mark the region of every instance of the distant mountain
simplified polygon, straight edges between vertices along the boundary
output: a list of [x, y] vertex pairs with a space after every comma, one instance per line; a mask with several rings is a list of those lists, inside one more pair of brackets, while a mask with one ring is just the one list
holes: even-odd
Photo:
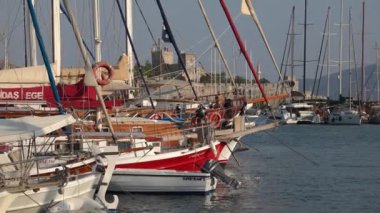
[[[372, 100], [377, 100], [377, 82], [376, 65], [370, 65], [366, 67], [366, 88], [367, 92], [366, 95], [367, 99]], [[352, 72], [352, 97], [357, 100], [357, 93], [361, 94], [360, 89], [361, 91], [361, 69], [359, 66], [356, 73], [353, 69]], [[338, 99], [339, 95], [339, 82], [338, 73], [330, 74], [330, 99]], [[348, 97], [349, 95], [349, 70], [343, 70], [342, 90], [343, 96]], [[318, 95], [327, 96], [327, 74], [321, 77]], [[306, 79], [306, 91], [312, 91], [313, 86], [314, 82], [314, 79]], [[299, 79], [299, 89], [302, 93], [303, 87], [303, 79]], [[315, 86], [315, 91], [317, 90], [318, 80], [317, 78], [317, 82]]]

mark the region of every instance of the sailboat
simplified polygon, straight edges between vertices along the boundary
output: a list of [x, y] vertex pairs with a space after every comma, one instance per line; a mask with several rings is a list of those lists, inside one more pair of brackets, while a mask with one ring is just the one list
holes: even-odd
[[105, 212], [107, 208], [93, 200], [97, 186], [99, 186], [102, 175], [100, 172], [90, 172], [83, 174], [70, 174], [66, 168], [61, 169], [57, 169], [49, 175], [31, 175], [31, 171], [42, 162], [50, 157], [38, 156], [36, 152], [40, 147], [41, 141], [47, 141], [48, 135], [53, 133], [60, 129], [72, 124], [77, 121], [70, 115], [56, 115], [48, 118], [32, 116], [12, 119], [4, 119], [0, 120], [0, 143], [9, 147], [8, 151], [0, 154], [0, 166], [1, 176], [0, 180], [1, 184], [0, 189], [0, 206], [3, 212], [14, 211], [24, 211], [31, 212], [48, 211], [52, 212], [59, 211], [77, 210], [84, 208], [93, 211]]
[[[349, 105], [348, 109], [344, 106], [339, 106], [332, 111], [328, 116], [328, 124], [339, 125], [360, 125], [362, 121], [361, 115], [357, 111], [352, 108], [351, 87], [351, 57], [353, 36], [352, 33], [351, 8], [350, 10], [349, 17], [349, 76]], [[343, 34], [342, 36], [343, 6], [343, 0], [341, 0], [341, 21], [340, 26], [341, 30], [340, 35], [340, 63], [339, 61], [340, 67], [340, 100], [342, 97], [342, 73], [341, 71], [342, 67], [341, 62], [342, 64], [342, 40]]]
[[[44, 150], [37, 146], [45, 144], [38, 142], [45, 134], [53, 136], [58, 133], [56, 131], [63, 128], [66, 135], [70, 134], [67, 126], [73, 124], [76, 120], [70, 115], [65, 115], [64, 110], [61, 104], [54, 79], [53, 72], [47, 55], [32, 1], [28, 0], [28, 6], [39, 44], [40, 49], [49, 78], [49, 82], [54, 94], [54, 100], [61, 115], [47, 117], [37, 117], [33, 116], [2, 120], [2, 132], [1, 142], [9, 144], [12, 143], [17, 143], [16, 149], [7, 148], [1, 157], [2, 180], [1, 196], [0, 201], [2, 210], [9, 211], [26, 211], [30, 212], [51, 211], [65, 211], [78, 210], [84, 208], [94, 211], [106, 211], [115, 209], [118, 203], [118, 198], [114, 196], [114, 201], [110, 203], [105, 200], [105, 194], [115, 163], [116, 154], [110, 154], [104, 153], [109, 162], [109, 167], [103, 172], [94, 172], [92, 169], [74, 174], [70, 172], [70, 168], [63, 166], [55, 165], [54, 172], [44, 168], [39, 169], [39, 161], [44, 159], [45, 155], [39, 155]], [[53, 1], [53, 14], [59, 14], [59, 1]], [[108, 152], [117, 147], [109, 146]], [[100, 204], [93, 199], [95, 198], [100, 202]], [[65, 164], [68, 162], [60, 162]]]

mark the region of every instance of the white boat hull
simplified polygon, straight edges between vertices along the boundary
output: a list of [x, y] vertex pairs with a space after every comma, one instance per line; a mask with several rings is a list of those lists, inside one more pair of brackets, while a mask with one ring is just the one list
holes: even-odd
[[328, 124], [335, 125], [359, 125], [362, 123], [362, 119], [360, 115], [358, 114], [354, 114], [348, 113], [350, 114], [342, 113], [337, 114], [333, 113], [334, 114], [330, 114], [328, 118]]
[[113, 176], [108, 191], [125, 192], [136, 192], [175, 193], [206, 193], [215, 190], [217, 182], [217, 179], [213, 177], [208, 173], [196, 172], [180, 172], [172, 170], [162, 170], [140, 169], [116, 169], [113, 174]]
[[[46, 211], [46, 209], [49, 205], [53, 208], [49, 208], [50, 212], [69, 211], [78, 210], [84, 208], [98, 212], [103, 210], [103, 207], [99, 204], [95, 203], [92, 198], [94, 194], [96, 186], [99, 182], [100, 174], [92, 174], [83, 176], [75, 180], [70, 181], [61, 189], [55, 185], [51, 186], [38, 188], [33, 190], [28, 190], [24, 192], [12, 193], [6, 191], [0, 192], [0, 204], [7, 202], [11, 203], [5, 212], [37, 212]], [[9, 202], [8, 198], [10, 195], [14, 197], [13, 201]]]

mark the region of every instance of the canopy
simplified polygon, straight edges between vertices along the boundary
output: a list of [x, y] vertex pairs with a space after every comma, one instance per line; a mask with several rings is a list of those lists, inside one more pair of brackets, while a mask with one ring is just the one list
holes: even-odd
[[72, 124], [76, 121], [72, 115], [56, 115], [54, 116], [43, 117], [33, 116], [28, 116], [19, 118], [11, 119], [0, 119], [0, 143], [15, 142], [22, 140], [32, 139], [32, 138], [48, 134], [65, 126]]

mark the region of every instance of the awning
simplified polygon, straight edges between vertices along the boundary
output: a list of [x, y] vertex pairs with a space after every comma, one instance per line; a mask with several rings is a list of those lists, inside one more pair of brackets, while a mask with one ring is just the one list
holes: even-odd
[[19, 118], [9, 119], [0, 119], [0, 143], [17, 142], [17, 141], [30, 139], [48, 134], [57, 130], [63, 127], [67, 126], [76, 122], [72, 115], [56, 115], [54, 116], [43, 117], [33, 116], [28, 116]]

